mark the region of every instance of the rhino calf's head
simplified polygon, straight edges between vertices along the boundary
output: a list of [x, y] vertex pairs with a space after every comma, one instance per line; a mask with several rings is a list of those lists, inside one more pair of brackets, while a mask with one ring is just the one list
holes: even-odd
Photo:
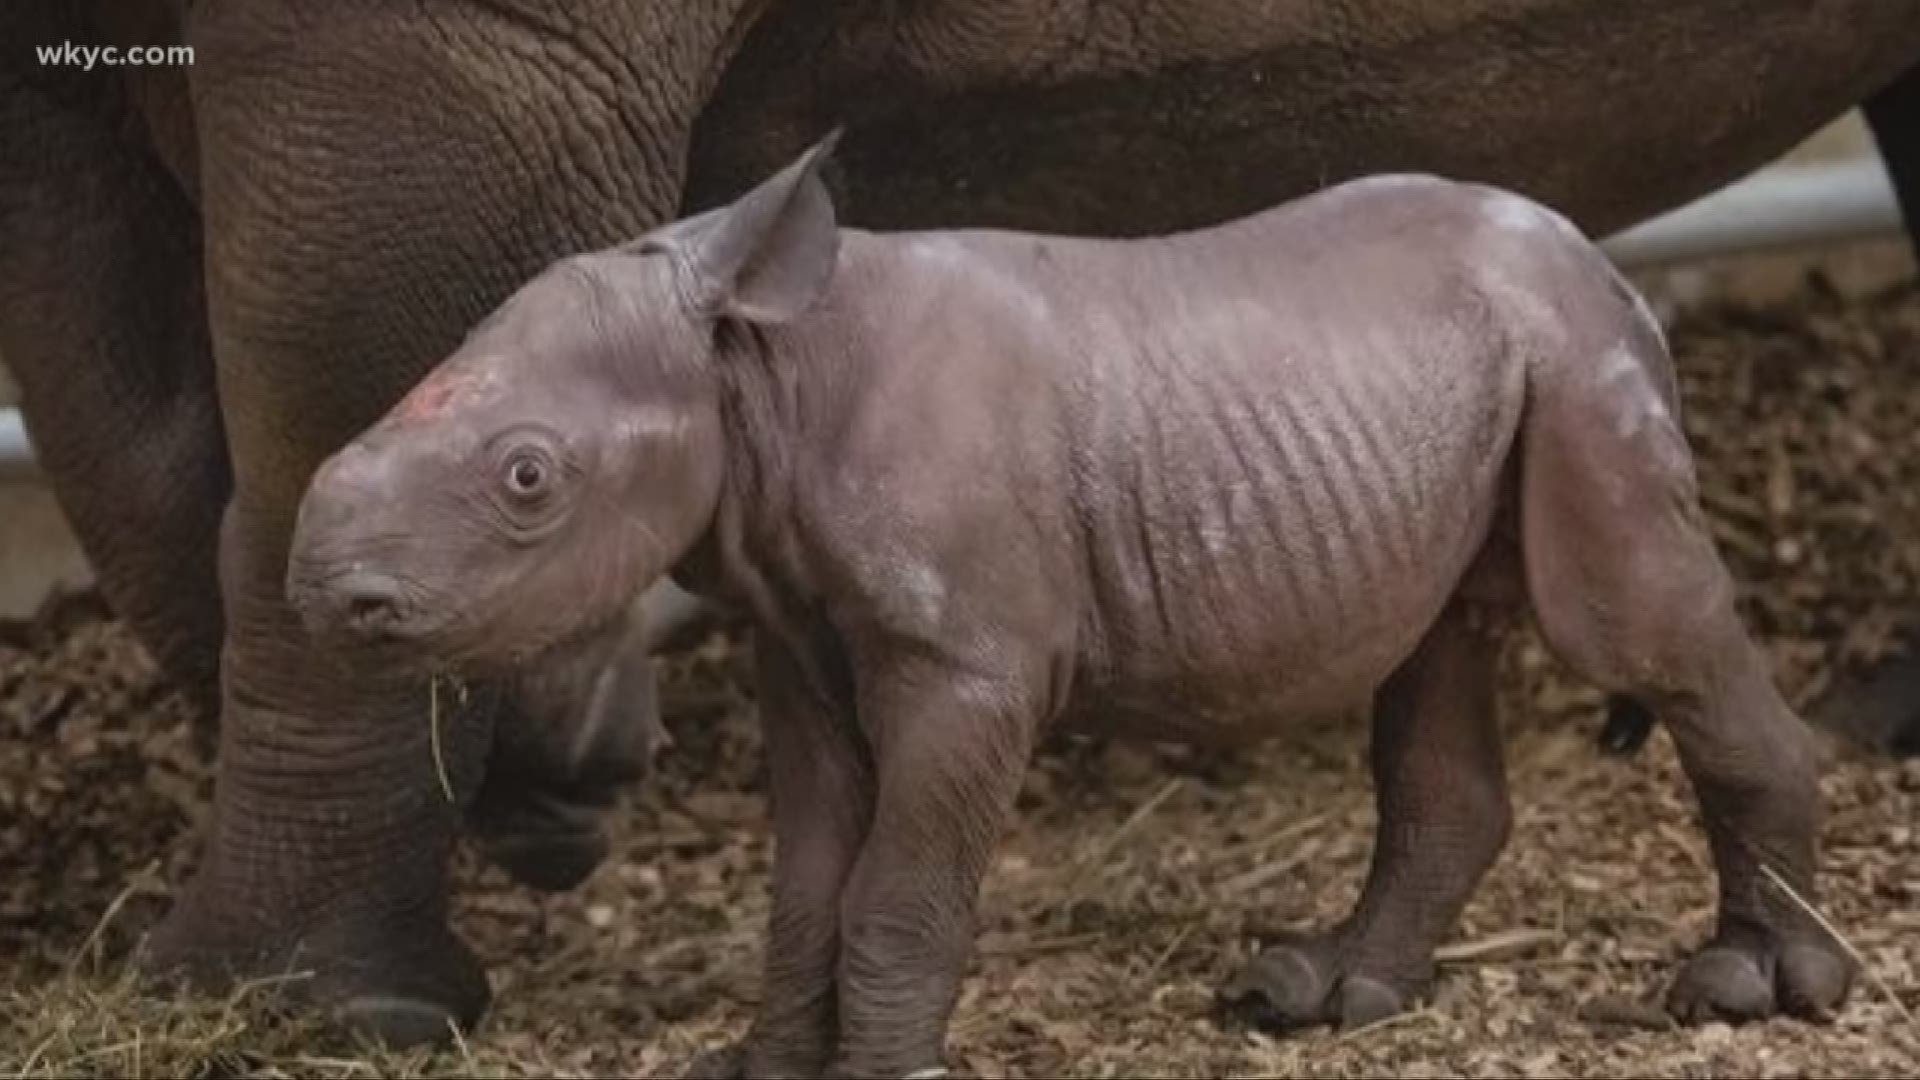
[[831, 138], [730, 206], [670, 225], [626, 245], [561, 261], [524, 285], [382, 419], [319, 467], [301, 504], [288, 569], [288, 597], [315, 634], [355, 638], [412, 657], [475, 672], [512, 666], [611, 623], [645, 587], [671, 568], [707, 529], [718, 502], [725, 456], [714, 331], [719, 320], [783, 323], [813, 304], [830, 279], [839, 246], [831, 203], [816, 173]]

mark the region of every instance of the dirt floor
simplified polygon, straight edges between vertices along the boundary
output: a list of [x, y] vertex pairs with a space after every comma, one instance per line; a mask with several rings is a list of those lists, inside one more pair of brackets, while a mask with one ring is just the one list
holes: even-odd
[[[1795, 1023], [1675, 1030], [1652, 1007], [1677, 961], [1709, 933], [1714, 889], [1694, 807], [1664, 735], [1631, 760], [1597, 754], [1598, 696], [1562, 680], [1528, 635], [1510, 646], [1507, 710], [1516, 820], [1513, 841], [1465, 914], [1429, 1006], [1375, 1028], [1278, 1040], [1221, 1022], [1213, 990], [1273, 932], [1332, 921], [1352, 901], [1368, 855], [1371, 813], [1359, 723], [1304, 730], [1256, 751], [1219, 754], [1057, 739], [1031, 773], [1019, 822], [987, 886], [980, 954], [952, 1028], [955, 1071], [980, 1075], [1675, 1076], [1920, 1075], [1920, 764], [1872, 760], [1831, 739], [1822, 905], [1871, 973], [1831, 1027]], [[721, 636], [665, 663], [675, 751], [620, 815], [617, 855], [575, 894], [536, 898], [463, 854], [457, 923], [492, 966], [498, 1008], [465, 1045], [434, 1055], [367, 1055], [261, 1013], [248, 998], [174, 1006], [138, 994], [117, 960], [163, 907], [205, 813], [209, 771], [193, 748], [186, 712], [119, 626], [82, 601], [0, 640], [0, 1075], [661, 1075], [742, 1030], [755, 996], [767, 868], [757, 742], [737, 644]], [[1856, 299], [1813, 277], [1778, 302], [1692, 306], [1675, 327], [1692, 436], [1720, 541], [1742, 580], [1746, 609], [1797, 703], [1899, 645], [1899, 622], [1920, 594], [1920, 293], [1911, 285]]]

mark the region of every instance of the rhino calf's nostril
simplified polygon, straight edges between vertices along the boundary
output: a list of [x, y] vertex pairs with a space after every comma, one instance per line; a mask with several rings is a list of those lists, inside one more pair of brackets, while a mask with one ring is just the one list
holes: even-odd
[[390, 631], [403, 621], [404, 608], [398, 584], [381, 576], [355, 573], [351, 578], [335, 585], [337, 609], [348, 628], [363, 631]]
[[377, 625], [392, 621], [397, 612], [394, 602], [390, 598], [377, 596], [361, 595], [350, 598], [348, 606], [349, 619], [357, 625]]

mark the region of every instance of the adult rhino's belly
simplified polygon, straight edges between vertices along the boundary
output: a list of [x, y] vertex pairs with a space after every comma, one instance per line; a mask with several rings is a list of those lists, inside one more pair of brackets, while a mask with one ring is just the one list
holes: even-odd
[[[852, 220], [876, 228], [987, 225], [1102, 235], [1159, 233], [1232, 218], [1359, 174], [1425, 171], [1510, 186], [1561, 209], [1590, 231], [1604, 232], [1704, 193], [1770, 159], [1920, 59], [1920, 26], [1912, 0], [1759, 0], [1750, 4], [1625, 0], [1477, 0], [1427, 5], [1378, 0], [1334, 4], [1121, 0], [1069, 11], [1042, 4], [964, 4], [880, 5], [888, 24], [823, 30], [817, 5], [783, 5], [746, 45], [703, 124], [693, 169], [695, 192], [727, 192], [776, 167], [817, 135], [819, 115], [844, 115], [852, 125], [840, 152]], [[830, 36], [849, 44], [824, 56], [796, 43]], [[852, 24], [871, 17], [867, 5], [840, 5], [832, 17]]]

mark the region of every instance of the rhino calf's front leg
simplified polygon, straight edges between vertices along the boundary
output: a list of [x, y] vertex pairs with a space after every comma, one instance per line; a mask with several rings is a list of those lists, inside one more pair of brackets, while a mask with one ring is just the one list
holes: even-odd
[[878, 785], [872, 824], [840, 903], [841, 951], [837, 983], [841, 1044], [836, 1073], [849, 1076], [923, 1076], [942, 1063], [946, 1028], [973, 945], [975, 905], [984, 873], [1011, 813], [1031, 751], [1038, 712], [1028, 681], [1015, 674], [987, 675], [974, 668], [915, 659], [884, 662], [858, 688], [858, 713], [871, 746]]
[[769, 925], [763, 998], [751, 1031], [739, 1044], [702, 1056], [688, 1071], [692, 1077], [817, 1076], [833, 1058], [837, 1037], [836, 974], [841, 949], [840, 898], [872, 819], [874, 778], [869, 755], [861, 744], [851, 711], [829, 701], [821, 688], [811, 684], [789, 648], [763, 633], [755, 642], [758, 707], [765, 733], [774, 836], [773, 905]]

